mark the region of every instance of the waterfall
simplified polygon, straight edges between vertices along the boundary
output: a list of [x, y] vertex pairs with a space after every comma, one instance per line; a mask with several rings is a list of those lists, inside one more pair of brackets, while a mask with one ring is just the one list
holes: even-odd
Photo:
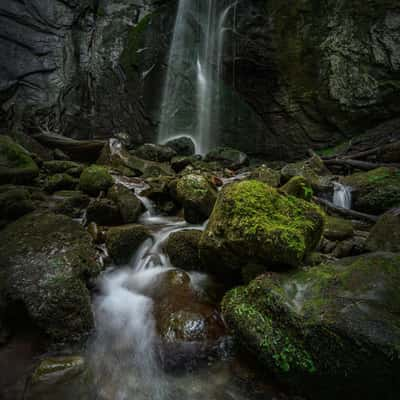
[[158, 139], [161, 144], [178, 136], [190, 136], [195, 142], [197, 152], [204, 154], [218, 143], [217, 137], [220, 129], [219, 123], [220, 119], [219, 110], [222, 99], [221, 93], [225, 36], [226, 31], [232, 29], [235, 6], [237, 2], [233, 0], [180, 0], [177, 13], [173, 35], [168, 58], [168, 67], [161, 108], [161, 113]]
[[333, 203], [337, 206], [347, 209], [351, 208], [352, 197], [351, 192], [351, 188], [335, 181], [334, 186]]

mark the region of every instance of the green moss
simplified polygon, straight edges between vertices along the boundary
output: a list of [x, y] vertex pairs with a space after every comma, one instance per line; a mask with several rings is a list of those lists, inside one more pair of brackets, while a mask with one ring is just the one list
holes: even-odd
[[113, 179], [109, 172], [107, 168], [102, 166], [96, 165], [92, 165], [86, 168], [82, 173], [80, 177], [79, 185], [81, 190], [86, 193], [94, 196], [98, 195], [101, 191], [105, 191], [113, 185]]
[[307, 179], [301, 176], [297, 176], [290, 179], [280, 190], [285, 193], [302, 199], [308, 201], [312, 199], [314, 192]]

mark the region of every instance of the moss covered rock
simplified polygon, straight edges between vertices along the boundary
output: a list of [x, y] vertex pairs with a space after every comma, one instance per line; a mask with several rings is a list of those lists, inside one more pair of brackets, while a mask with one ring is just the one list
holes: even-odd
[[342, 180], [345, 185], [351, 186], [352, 190], [352, 203], [355, 210], [376, 215], [383, 213], [393, 207], [400, 206], [400, 169], [382, 167], [366, 172], [360, 172], [344, 178]]
[[166, 144], [167, 146], [171, 148], [176, 152], [178, 156], [193, 156], [195, 153], [195, 145], [192, 139], [188, 137], [183, 136], [178, 138], [170, 140]]
[[323, 228], [323, 215], [319, 207], [292, 196], [282, 196], [276, 190], [261, 182], [249, 180], [225, 186], [220, 193], [207, 227], [202, 236], [200, 244], [201, 256], [207, 260], [207, 264], [214, 265], [216, 269], [238, 269], [243, 265], [243, 261], [277, 266], [281, 265], [298, 266], [306, 254], [314, 249], [320, 240]]
[[252, 179], [260, 181], [267, 184], [272, 187], [276, 188], [276, 187], [280, 186], [281, 175], [280, 172], [270, 168], [264, 165], [261, 165], [253, 170], [250, 175], [250, 179]]
[[23, 305], [32, 321], [52, 340], [59, 343], [73, 342], [81, 339], [89, 333], [93, 326], [90, 296], [86, 286], [86, 281], [99, 273], [100, 269], [90, 235], [77, 223], [65, 216], [48, 213], [31, 213], [8, 225], [0, 234], [0, 269], [5, 275], [5, 290], [9, 304], [16, 302]]
[[47, 161], [43, 163], [43, 168], [50, 174], [59, 174], [66, 173], [70, 175], [75, 177], [79, 177], [83, 171], [84, 168], [82, 164], [75, 162], [67, 160], [53, 160], [51, 161]]
[[372, 229], [367, 239], [366, 244], [366, 248], [370, 251], [383, 251], [400, 252], [400, 209], [397, 208], [389, 211], [380, 217], [379, 219]]
[[337, 217], [327, 216], [326, 218], [323, 236], [329, 240], [335, 241], [338, 240], [344, 240], [352, 237], [354, 233], [353, 225], [352, 225], [351, 221], [346, 220], [342, 218]]
[[113, 179], [109, 172], [107, 168], [97, 165], [92, 165], [89, 167], [85, 168], [80, 177], [79, 184], [80, 189], [84, 192], [92, 196], [96, 196], [102, 191], [107, 191], [113, 184]]
[[300, 198], [307, 201], [310, 201], [313, 195], [313, 191], [308, 180], [302, 176], [297, 176], [292, 178], [284, 185], [279, 189], [283, 193]]
[[57, 191], [66, 190], [74, 190], [78, 184], [78, 180], [66, 173], [57, 173], [57, 174], [49, 176], [46, 179], [45, 186], [45, 190], [49, 193], [53, 193]]
[[135, 195], [132, 191], [122, 185], [114, 185], [108, 190], [107, 197], [113, 201], [118, 205], [120, 214], [122, 218], [122, 222], [126, 224], [134, 223], [137, 221], [143, 210], [143, 206], [141, 202]]
[[217, 198], [217, 192], [208, 180], [206, 176], [194, 173], [192, 174], [188, 174], [179, 179], [176, 186], [176, 193], [178, 201], [183, 205], [185, 220], [191, 223], [196, 224], [204, 222], [210, 215], [212, 211]]
[[106, 238], [106, 243], [108, 251], [110, 255], [116, 264], [120, 265], [128, 263], [135, 252], [142, 243], [142, 242], [151, 237], [151, 235], [148, 229], [142, 225], [134, 224], [127, 225], [110, 228], [107, 233]]
[[96, 199], [90, 203], [87, 209], [86, 217], [88, 222], [94, 222], [100, 225], [106, 225], [111, 226], [120, 225], [122, 222], [122, 217], [118, 205], [113, 201], [109, 199], [104, 198], [100, 199]]
[[222, 305], [224, 317], [236, 336], [240, 345], [252, 353], [269, 369], [282, 379], [314, 398], [335, 399], [340, 398], [381, 398], [382, 386], [385, 392], [384, 399], [396, 399], [400, 393], [400, 384], [397, 378], [400, 370], [400, 298], [398, 290], [400, 283], [400, 255], [391, 253], [375, 253], [343, 260], [334, 264], [323, 265], [289, 275], [264, 275], [251, 282], [248, 286], [234, 289], [225, 296]]
[[173, 157], [178, 154], [171, 148], [167, 146], [150, 143], [146, 143], [136, 149], [134, 154], [138, 157], [146, 160], [158, 162], [169, 162]]
[[3, 189], [0, 186], [0, 224], [12, 221], [34, 210], [34, 204], [31, 198], [31, 196], [28, 190], [20, 188], [6, 185]]
[[199, 243], [202, 233], [198, 230], [181, 230], [183, 231], [174, 232], [169, 236], [165, 246], [165, 250], [169, 257], [173, 266], [180, 269], [189, 271], [196, 270], [202, 270], [202, 265], [199, 254]]
[[39, 169], [38, 167], [30, 155], [23, 147], [16, 143], [8, 136], [0, 135], [0, 184], [8, 183], [19, 184], [24, 184], [32, 182], [39, 174]]
[[80, 218], [85, 210], [88, 206], [90, 202], [90, 197], [80, 191], [70, 190], [63, 190], [55, 192], [51, 198], [53, 205], [51, 208], [53, 212], [63, 214], [71, 217], [72, 218]]

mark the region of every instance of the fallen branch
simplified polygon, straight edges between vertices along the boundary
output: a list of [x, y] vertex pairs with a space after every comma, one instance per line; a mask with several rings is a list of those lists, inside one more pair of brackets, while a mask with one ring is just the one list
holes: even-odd
[[340, 158], [336, 159], [324, 160], [325, 165], [336, 165], [356, 168], [361, 170], [365, 170], [367, 171], [378, 168], [382, 167], [386, 167], [390, 168], [392, 167], [396, 168], [400, 168], [400, 164], [398, 163], [374, 163], [370, 162], [351, 159], [338, 159]]
[[63, 151], [69, 155], [73, 159], [84, 161], [92, 161], [97, 160], [106, 142], [101, 140], [77, 140], [60, 135], [51, 133], [41, 133], [33, 136], [34, 138], [41, 143], [51, 148], [57, 148]]
[[355, 211], [356, 210], [347, 209], [337, 206], [331, 202], [327, 200], [313, 196], [313, 201], [322, 206], [330, 211], [340, 215], [344, 217], [349, 218], [370, 222], [374, 223], [378, 220], [379, 216], [376, 216]]

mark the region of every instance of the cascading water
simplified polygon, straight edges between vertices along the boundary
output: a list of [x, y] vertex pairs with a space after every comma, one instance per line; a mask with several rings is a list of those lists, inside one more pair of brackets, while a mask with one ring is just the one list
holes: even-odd
[[352, 199], [351, 188], [340, 183], [336, 182], [334, 184], [333, 203], [337, 206], [342, 208], [349, 209], [351, 208]]
[[161, 114], [159, 132], [159, 142], [163, 143], [170, 139], [181, 136], [191, 136], [196, 144], [196, 151], [203, 154], [217, 144], [217, 137], [219, 129], [219, 110], [221, 101], [222, 65], [226, 30], [231, 29], [234, 23], [234, 11], [237, 1], [231, 0], [180, 0], [168, 60], [168, 67], [161, 108]]

